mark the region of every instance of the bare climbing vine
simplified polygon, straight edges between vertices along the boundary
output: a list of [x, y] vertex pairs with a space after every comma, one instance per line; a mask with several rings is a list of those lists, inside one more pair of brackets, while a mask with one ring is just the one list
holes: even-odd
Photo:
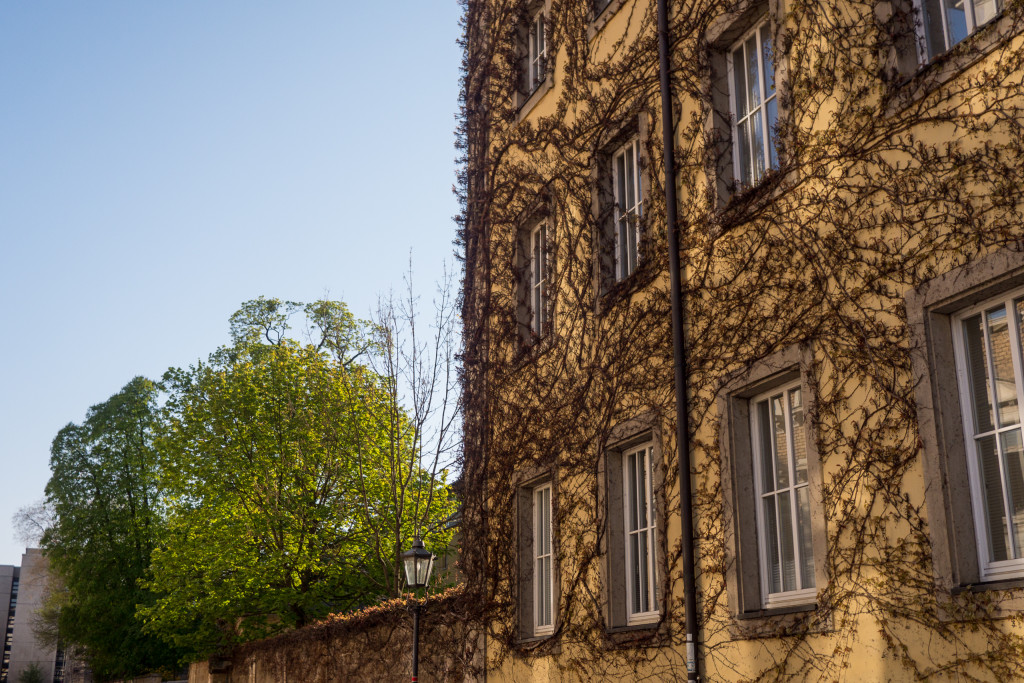
[[[953, 593], [936, 580], [922, 481], [922, 466], [905, 294], [935, 276], [1000, 248], [1021, 249], [1024, 236], [1024, 52], [1021, 48], [1024, 4], [1011, 0], [998, 19], [923, 68], [916, 68], [911, 4], [849, 0], [792, 0], [774, 12], [773, 57], [780, 70], [779, 166], [753, 187], [719, 190], [716, 176], [731, 148], [708, 119], [714, 115], [711, 30], [749, 5], [731, 0], [672, 0], [669, 11], [689, 369], [690, 429], [694, 462], [699, 601], [705, 676], [712, 680], [779, 680], [796, 675], [812, 680], [839, 680], [869, 639], [894, 678], [1008, 680], [1024, 676], [1024, 642], [1020, 619], [993, 619], [1000, 601], [1020, 595], [1011, 591]], [[524, 666], [543, 654], [565, 671], [601, 680], [640, 670], [654, 679], [685, 678], [680, 547], [664, 547], [663, 620], [658, 628], [632, 637], [609, 633], [603, 595], [602, 544], [608, 532], [607, 511], [599, 504], [602, 454], [617, 425], [647, 415], [660, 432], [664, 507], [659, 525], [678, 528], [679, 513], [658, 80], [654, 3], [624, 2], [605, 31], [596, 32], [587, 0], [551, 0], [547, 22], [555, 85], [541, 114], [520, 117], [518, 30], [530, 6], [525, 0], [464, 0], [465, 56], [461, 126], [460, 247], [464, 252], [465, 428], [463, 564], [478, 634], [486, 632], [491, 666]], [[793, 344], [813, 348], [814, 434], [825, 478], [822, 496], [828, 535], [827, 585], [819, 587], [818, 609], [781, 626], [773, 639], [735, 638], [724, 575], [731, 555], [725, 527], [717, 398], [724, 379]], [[560, 590], [556, 633], [537, 644], [519, 640], [516, 487], [537, 470], [555, 473], [554, 520]], [[635, 275], [614, 285], [599, 275], [608, 244], [600, 238], [609, 210], [593, 188], [609, 143], [646, 120], [641, 262]], [[520, 230], [540, 214], [552, 224], [552, 328], [538, 343], [523, 338]]]

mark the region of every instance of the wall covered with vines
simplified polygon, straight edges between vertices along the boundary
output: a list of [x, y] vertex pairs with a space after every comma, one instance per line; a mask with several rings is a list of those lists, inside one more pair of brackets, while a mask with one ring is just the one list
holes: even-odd
[[[787, 0], [763, 5], [731, 0], [674, 0], [669, 3], [672, 84], [684, 289], [702, 669], [708, 680], [855, 680], [1008, 680], [1024, 677], [1024, 623], [1007, 605], [1021, 599], [1020, 589], [958, 590], [936, 566], [927, 484], [934, 475], [923, 456], [915, 355], [921, 348], [908, 320], [907, 295], [944, 273], [1024, 248], [1024, 4], [1010, 0], [997, 18], [945, 53], [919, 66], [912, 3], [847, 0]], [[465, 490], [463, 566], [493, 676], [685, 679], [679, 507], [655, 3], [614, 0], [597, 19], [588, 0], [465, 0], [460, 246], [465, 255]], [[727, 578], [737, 562], [723, 459], [723, 391], [735, 377], [794, 347], [807, 358], [808, 419], [822, 474], [815, 509], [827, 539], [815, 609], [754, 622], [737, 619]], [[608, 607], [606, 453], [630, 424], [644, 424], [658, 443], [661, 616], [658, 626], [636, 631], [611, 629]], [[760, 11], [770, 16], [771, 58], [776, 67], [778, 167], [750, 186], [732, 183], [729, 115], [721, 112], [729, 36]], [[553, 522], [559, 584], [555, 633], [539, 640], [521, 636], [518, 491], [539, 475], [554, 479]], [[637, 269], [621, 282], [608, 277], [610, 203], [602, 175], [611, 151], [632, 135], [640, 139], [644, 195]], [[541, 219], [549, 224], [550, 325], [538, 339], [524, 331], [524, 231]], [[521, 93], [524, 25], [540, 6], [545, 10], [549, 89], [533, 99]]]

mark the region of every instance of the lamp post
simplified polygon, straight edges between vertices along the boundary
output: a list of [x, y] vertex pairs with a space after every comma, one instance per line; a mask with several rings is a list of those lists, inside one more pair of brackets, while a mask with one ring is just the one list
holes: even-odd
[[[414, 541], [411, 549], [401, 554], [401, 558], [404, 565], [407, 586], [414, 590], [425, 587], [429, 581], [434, 555], [426, 550], [421, 539], [417, 537]], [[413, 618], [412, 667], [411, 683], [416, 683], [418, 679], [418, 639], [420, 607], [419, 601], [414, 599], [411, 606]]]

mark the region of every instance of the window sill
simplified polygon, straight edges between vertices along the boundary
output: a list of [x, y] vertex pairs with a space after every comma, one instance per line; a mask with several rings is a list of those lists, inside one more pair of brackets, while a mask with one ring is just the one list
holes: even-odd
[[736, 619], [742, 621], [775, 617], [780, 616], [810, 612], [817, 609], [817, 603], [811, 603], [800, 605], [790, 605], [771, 608], [767, 608], [755, 611], [741, 613], [736, 615]]
[[1004, 11], [947, 51], [920, 65], [915, 73], [909, 75], [895, 86], [893, 95], [881, 114], [887, 117], [896, 117], [909, 107], [922, 101], [938, 88], [957, 77], [985, 59], [998, 48], [1023, 32], [1016, 25], [1008, 9]]
[[645, 613], [636, 617], [635, 617], [633, 621], [628, 622], [624, 628], [643, 629], [648, 629], [656, 627], [659, 624], [661, 617], [660, 613]]
[[627, 302], [634, 296], [652, 284], [655, 280], [655, 274], [650, 265], [651, 258], [644, 258], [631, 275], [607, 284], [598, 296], [596, 313], [599, 317], [609, 312], [623, 302]]
[[952, 587], [946, 591], [939, 591], [940, 605], [943, 598], [948, 598], [950, 602], [939, 611], [940, 619], [946, 623], [977, 619], [980, 609], [986, 618], [996, 620], [1017, 617], [1024, 609], [1024, 577], [1006, 579]]
[[743, 640], [771, 638], [803, 634], [816, 634], [825, 633], [831, 630], [831, 612], [817, 603], [804, 605], [797, 605], [737, 613], [730, 625], [731, 636], [736, 640]]
[[546, 353], [554, 344], [554, 334], [550, 330], [541, 336], [532, 336], [528, 339], [523, 339], [515, 358], [515, 364], [521, 366], [533, 362]]
[[659, 620], [640, 624], [613, 626], [605, 628], [605, 637], [609, 646], [613, 648], [620, 648], [660, 646], [670, 644], [670, 640], [663, 618], [659, 616]]
[[[544, 81], [535, 87], [532, 92], [523, 99], [518, 110], [516, 120], [517, 125], [523, 121], [531, 111], [544, 97], [553, 87], [554, 83], [554, 77], [550, 70]], [[523, 95], [518, 96], [523, 98]]]
[[606, 629], [606, 634], [646, 632], [652, 632], [656, 631], [660, 623], [660, 618], [654, 621], [610, 627]]
[[1017, 578], [1003, 579], [962, 586], [955, 587], [950, 590], [951, 596], [956, 596], [967, 593], [982, 593], [990, 591], [1001, 591], [1017, 589], [1024, 589], [1024, 577], [1015, 577]]
[[557, 625], [550, 633], [521, 637], [514, 642], [513, 646], [518, 655], [524, 657], [536, 657], [561, 654], [561, 641], [555, 637], [559, 630]]
[[717, 227], [720, 233], [728, 232], [737, 225], [750, 222], [752, 216], [772, 203], [795, 184], [793, 172], [781, 168], [768, 170], [755, 185], [735, 189], [720, 206], [717, 216]]

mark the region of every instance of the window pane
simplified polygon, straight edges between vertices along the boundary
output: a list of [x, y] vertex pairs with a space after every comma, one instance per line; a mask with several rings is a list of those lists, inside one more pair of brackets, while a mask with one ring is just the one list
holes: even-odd
[[537, 267], [537, 263], [534, 254], [534, 248], [535, 242], [534, 233], [530, 232], [529, 237], [529, 244], [525, 254], [528, 261], [526, 265], [526, 285], [527, 291], [532, 292], [537, 284], [534, 271]]
[[633, 599], [632, 604], [632, 613], [640, 612], [640, 566], [639, 543], [639, 534], [632, 534], [630, 537], [631, 561], [631, 571], [630, 582]]
[[647, 457], [644, 451], [637, 454], [638, 474], [637, 496], [639, 501], [639, 524], [637, 528], [644, 529], [648, 526], [648, 507], [649, 503], [647, 495]]
[[553, 582], [552, 563], [552, 558], [549, 556], [543, 559], [544, 567], [543, 598], [543, 625], [552, 625], [552, 586]]
[[974, 4], [975, 20], [975, 27], [980, 26], [995, 17], [1001, 9], [999, 3], [995, 0], [980, 0]]
[[650, 550], [648, 543], [648, 534], [645, 532], [638, 534], [640, 548], [639, 552], [640, 562], [638, 566], [640, 600], [636, 605], [639, 612], [647, 612], [650, 608], [648, 599], [649, 591], [648, 578]]
[[551, 521], [550, 488], [545, 488], [542, 490], [543, 500], [542, 509], [543, 513], [542, 528], [544, 541], [542, 547], [543, 552], [547, 555], [551, 553]]
[[[655, 541], [654, 531], [653, 527], [648, 531], [649, 539], [649, 561], [651, 568], [650, 575], [653, 581], [656, 581], [657, 572], [656, 570], [654, 545]], [[650, 585], [649, 590], [650, 610], [658, 610], [657, 593], [655, 585]]]
[[963, 40], [967, 35], [967, 29], [966, 18], [964, 10], [964, 0], [944, 0], [945, 12], [947, 23], [950, 47]]
[[788, 442], [782, 394], [771, 398], [772, 412], [772, 419], [774, 442], [774, 449], [776, 454], [775, 463], [775, 485], [776, 490], [787, 488], [790, 480]]
[[763, 494], [774, 490], [773, 454], [771, 430], [771, 424], [768, 401], [763, 401], [758, 403], [756, 407], [759, 445], [762, 467], [762, 480]]
[[760, 29], [762, 64], [762, 73], [765, 85], [765, 98], [769, 98], [775, 89], [774, 76], [774, 67], [771, 56], [771, 36], [769, 30], [769, 26], [766, 21]]
[[1004, 473], [1006, 481], [1006, 497], [1009, 504], [1011, 519], [1011, 531], [1014, 548], [1013, 557], [1021, 557], [1024, 544], [1024, 473], [1022, 469], [1024, 457], [1024, 445], [1022, 441], [1021, 433], [1019, 429], [1000, 435], [1004, 461]]
[[542, 254], [543, 236], [540, 228], [533, 233], [533, 251], [531, 269], [532, 305], [533, 321], [533, 331], [539, 334], [541, 332], [542, 312], [541, 282]]
[[741, 47], [733, 52], [732, 62], [734, 78], [734, 95], [736, 99], [736, 120], [743, 118], [747, 113], [747, 104], [746, 93], [747, 91], [744, 64], [743, 49]]
[[791, 495], [789, 491], [785, 491], [778, 494], [779, 527], [781, 544], [780, 557], [782, 564], [782, 575], [783, 591], [797, 590], [796, 579], [796, 560], [794, 547], [792, 510]]
[[626, 262], [630, 273], [637, 269], [637, 238], [638, 220], [636, 212], [634, 211], [629, 214], [629, 222], [626, 232]]
[[745, 58], [745, 66], [747, 81], [747, 100], [752, 111], [759, 106], [761, 100], [760, 95], [760, 84], [758, 62], [758, 52], [756, 42], [756, 36], [752, 36], [746, 40], [744, 48]]
[[627, 248], [627, 264], [628, 272], [631, 273], [635, 271], [637, 263], [637, 255], [638, 233], [637, 217], [635, 213], [631, 213], [629, 217], [626, 248]]
[[541, 502], [538, 514], [538, 525], [537, 536], [538, 542], [537, 547], [538, 555], [546, 554], [548, 543], [548, 526], [546, 522], [546, 511], [543, 505], [543, 493], [540, 494]]
[[988, 366], [980, 315], [976, 315], [964, 321], [965, 337], [965, 342], [975, 421], [975, 433], [983, 433], [993, 430], [994, 422], [988, 373]]
[[739, 145], [738, 164], [739, 162], [739, 172], [738, 176], [742, 184], [747, 185], [752, 184], [753, 174], [751, 155], [750, 131], [752, 123], [749, 118], [738, 125], [737, 134]]
[[933, 57], [943, 52], [947, 49], [942, 22], [942, 11], [941, 4], [942, 0], [924, 0], [924, 17], [925, 29], [929, 50], [929, 55]]
[[547, 232], [546, 223], [541, 225], [539, 233], [539, 240], [540, 244], [538, 268], [539, 278], [542, 281], [546, 280], [547, 274], [547, 253], [548, 249], [547, 244]]
[[547, 616], [548, 613], [546, 595], [546, 588], [549, 584], [548, 578], [546, 574], [546, 566], [543, 560], [538, 560], [538, 568], [537, 575], [538, 579], [537, 602], [537, 626], [545, 626], [549, 624]]
[[763, 500], [763, 505], [765, 524], [765, 531], [766, 553], [768, 565], [768, 593], [774, 593], [781, 592], [782, 588], [778, 540], [778, 528], [776, 510], [776, 496], [769, 496]]
[[639, 528], [638, 523], [638, 506], [639, 502], [637, 498], [637, 457], [635, 453], [629, 455], [627, 459], [628, 463], [629, 489], [628, 495], [629, 501], [629, 531], [635, 531]]
[[755, 182], [763, 176], [765, 169], [765, 143], [764, 134], [763, 116], [760, 112], [752, 118], [752, 138], [751, 145], [754, 153], [751, 183]]
[[1012, 359], [1006, 308], [1001, 307], [986, 314], [992, 358], [992, 362], [998, 409], [999, 427], [1019, 424], [1019, 416], [1017, 396]]
[[991, 560], [996, 561], [1009, 559], [1008, 551], [1009, 547], [1008, 534], [999, 468], [999, 458], [996, 449], [995, 436], [987, 436], [976, 441], [978, 451], [979, 469], [982, 480], [982, 487], [985, 500], [986, 520], [988, 531]]
[[628, 234], [628, 222], [627, 215], [623, 213], [620, 217], [618, 225], [616, 249], [617, 247], [618, 269], [618, 275], [619, 279], [623, 279], [629, 275], [628, 258], [626, 243]]
[[1016, 316], [1015, 314], [1016, 324], [1016, 334], [1018, 339], [1024, 339], [1024, 299], [1020, 299], [1015, 302]]
[[801, 392], [798, 388], [790, 390], [788, 394], [792, 421], [793, 450], [795, 470], [795, 484], [807, 483], [807, 448]]
[[616, 158], [615, 162], [617, 190], [616, 200], [619, 205], [619, 211], [623, 213], [626, 209], [626, 191], [625, 154], [619, 154]]
[[540, 228], [533, 232], [533, 255], [532, 272], [533, 278], [531, 283], [535, 285], [539, 283], [541, 276], [540, 269], [541, 265], [542, 247], [543, 239]]
[[535, 557], [540, 557], [543, 553], [544, 546], [542, 493], [539, 489], [535, 491], [534, 500], [535, 511], [534, 516], [535, 523], [534, 530], [534, 553]]
[[776, 132], [778, 116], [777, 109], [777, 100], [774, 96], [766, 102], [766, 115], [768, 130], [768, 139], [770, 168], [775, 169], [779, 169], [779, 164], [776, 143]]
[[801, 588], [810, 588], [815, 586], [814, 573], [814, 563], [812, 542], [810, 508], [809, 503], [809, 487], [802, 487], [796, 490], [798, 513], [798, 522], [797, 526], [800, 555], [800, 570]]
[[640, 174], [639, 141], [635, 141], [633, 146], [634, 154], [633, 153], [634, 164], [633, 185], [635, 193], [635, 202], [633, 208], [635, 217], [639, 217], [642, 213], [643, 193]]
[[625, 163], [625, 178], [624, 178], [626, 190], [625, 199], [625, 209], [631, 212], [636, 203], [635, 172], [635, 145], [629, 145], [624, 153]]

